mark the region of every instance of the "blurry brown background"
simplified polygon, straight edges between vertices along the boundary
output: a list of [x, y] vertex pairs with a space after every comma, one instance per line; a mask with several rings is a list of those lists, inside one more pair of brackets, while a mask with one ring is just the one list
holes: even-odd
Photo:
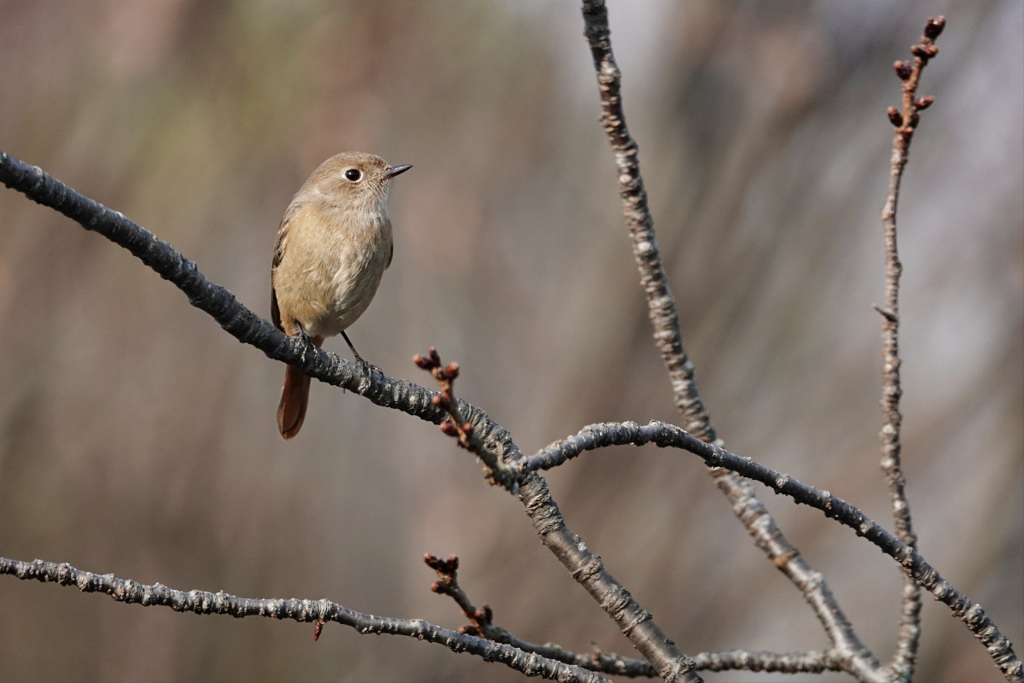
[[[268, 314], [270, 252], [278, 222], [291, 195], [319, 162], [337, 151], [357, 148], [416, 166], [392, 188], [396, 256], [372, 307], [349, 332], [363, 354], [392, 375], [427, 382], [409, 358], [433, 345], [463, 368], [458, 394], [490, 412], [528, 453], [593, 421], [620, 419], [676, 421], [619, 211], [613, 161], [598, 122], [597, 91], [577, 3], [63, 2], [0, 2], [0, 147], [152, 229], [263, 316]], [[663, 253], [705, 400], [728, 447], [844, 497], [889, 526], [887, 496], [878, 467], [880, 318], [871, 308], [884, 293], [880, 222], [892, 132], [884, 110], [900, 96], [891, 61], [905, 57], [928, 16], [944, 12], [950, 22], [921, 90], [937, 97], [914, 142], [899, 213], [903, 262], [904, 449], [910, 499], [923, 553], [949, 580], [983, 605], [1024, 652], [1024, 378], [1023, 5], [1019, 2], [706, 2], [611, 2], [613, 38]], [[316, 383], [302, 435], [287, 444], [276, 435], [275, 412], [284, 367], [232, 339], [174, 289], [116, 246], [5, 188], [0, 203], [0, 554], [21, 559], [42, 558], [152, 583], [262, 597], [328, 597], [354, 609], [457, 626], [464, 622], [452, 601], [432, 594], [423, 552], [460, 555], [464, 587], [517, 636], [585, 651], [592, 643], [630, 655], [629, 643], [536, 539], [518, 501], [482, 483], [479, 465], [432, 426]], [[555, 497], [573, 526], [685, 650], [825, 648], [828, 642], [798, 592], [756, 550], [695, 457], [680, 452], [625, 448], [592, 454], [550, 475]], [[0, 680], [168, 680], [509, 681], [513, 671], [405, 638], [366, 637], [332, 624], [314, 645], [311, 625], [177, 614], [7, 577], [0, 579]], [[892, 561], [847, 530], [758, 488], [792, 541], [824, 572], [865, 641], [887, 659], [897, 626], [900, 577]], [[920, 681], [998, 680], [997, 671], [965, 628], [926, 596]], [[707, 680], [774, 680], [731, 672]]]

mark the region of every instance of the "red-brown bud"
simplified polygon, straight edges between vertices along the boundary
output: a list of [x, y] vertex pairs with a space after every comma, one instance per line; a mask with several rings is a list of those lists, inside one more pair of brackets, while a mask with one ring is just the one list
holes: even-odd
[[900, 79], [905, 81], [909, 78], [912, 72], [912, 65], [906, 61], [896, 60], [893, 65], [895, 72]]
[[430, 347], [429, 352], [429, 356], [431, 360], [435, 366], [440, 366], [440, 357], [435, 347]]
[[903, 122], [903, 118], [900, 112], [894, 107], [890, 106], [887, 111], [888, 117], [893, 126], [897, 127], [901, 126]]
[[935, 101], [933, 96], [927, 95], [928, 96], [923, 96], [917, 99], [915, 103], [915, 107], [917, 111], [921, 111], [926, 109], [932, 105]]
[[449, 421], [444, 421], [440, 426], [441, 431], [446, 435], [454, 437], [458, 435], [458, 432], [454, 424]]
[[469, 422], [465, 422], [462, 426], [463, 432], [467, 434], [467, 435], [472, 434], [473, 429], [473, 425]]
[[453, 380], [458, 377], [459, 370], [459, 366], [457, 362], [452, 362], [446, 367], [445, 371], [448, 379]]
[[440, 407], [443, 402], [443, 398], [440, 394], [436, 394], [431, 397], [431, 403], [436, 407]]
[[422, 355], [418, 354], [413, 357], [413, 362], [420, 368], [424, 370], [428, 370], [432, 369], [433, 365], [430, 359]]
[[924, 34], [928, 39], [933, 40], [937, 38], [942, 32], [945, 26], [946, 20], [944, 16], [941, 15], [937, 17], [929, 19], [924, 30]]

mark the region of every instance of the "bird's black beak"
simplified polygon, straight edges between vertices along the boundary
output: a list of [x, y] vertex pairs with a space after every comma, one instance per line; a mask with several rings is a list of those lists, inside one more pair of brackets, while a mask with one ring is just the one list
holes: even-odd
[[400, 165], [390, 166], [385, 173], [385, 178], [390, 179], [412, 168], [412, 164], [404, 164]]

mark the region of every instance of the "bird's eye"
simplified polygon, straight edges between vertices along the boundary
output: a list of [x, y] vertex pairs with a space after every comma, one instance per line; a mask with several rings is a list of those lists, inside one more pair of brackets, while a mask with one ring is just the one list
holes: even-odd
[[357, 169], [352, 168], [345, 171], [344, 176], [350, 181], [354, 182], [358, 181], [361, 177], [361, 172]]

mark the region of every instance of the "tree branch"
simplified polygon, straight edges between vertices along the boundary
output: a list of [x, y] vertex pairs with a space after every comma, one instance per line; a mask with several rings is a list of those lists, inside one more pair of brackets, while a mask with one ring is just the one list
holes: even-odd
[[822, 673], [826, 671], [846, 671], [844, 658], [834, 650], [788, 653], [736, 651], [709, 653], [700, 653], [694, 656], [694, 660], [699, 670], [716, 671], [742, 670], [754, 672], [795, 674], [800, 673]]
[[[928, 61], [938, 53], [934, 41], [945, 27], [945, 18], [941, 16], [928, 21], [918, 44], [911, 48], [914, 58], [913, 67], [905, 62], [895, 62], [894, 69], [903, 82], [902, 113], [890, 107], [888, 116], [895, 127], [887, 197], [882, 212], [884, 232], [886, 278], [884, 309], [876, 308], [882, 315], [883, 359], [883, 382], [881, 404], [884, 420], [879, 436], [882, 450], [881, 465], [890, 495], [892, 514], [898, 538], [910, 548], [916, 549], [917, 537], [913, 530], [910, 509], [905, 490], [906, 482], [900, 459], [902, 415], [899, 408], [902, 391], [900, 374], [901, 360], [899, 354], [899, 287], [903, 268], [898, 251], [896, 213], [901, 179], [908, 160], [909, 147], [920, 118], [919, 112], [931, 105], [934, 100], [930, 97], [917, 99], [916, 92], [921, 74]], [[900, 623], [895, 652], [888, 668], [895, 679], [908, 682], [912, 679], [919, 645], [921, 598], [918, 588], [905, 576], [902, 594]]]
[[[631, 677], [657, 677], [657, 672], [651, 664], [645, 660], [625, 657], [612, 653], [596, 651], [588, 655], [571, 652], [556, 644], [539, 645], [519, 639], [507, 630], [493, 623], [493, 612], [489, 606], [476, 607], [458, 581], [458, 556], [452, 555], [447, 560], [427, 553], [424, 561], [439, 574], [440, 580], [431, 586], [434, 592], [450, 596], [470, 621], [470, 625], [461, 627], [459, 632], [468, 633], [511, 645], [519, 649], [590, 670]], [[696, 669], [713, 671], [742, 670], [757, 672], [808, 673], [844, 670], [842, 659], [836, 651], [788, 653], [734, 651], [725, 652], [697, 653], [693, 658]]]
[[[638, 146], [626, 126], [621, 94], [621, 75], [612, 51], [607, 11], [604, 0], [583, 0], [585, 35], [590, 47], [598, 80], [601, 100], [601, 121], [615, 156], [623, 211], [630, 233], [633, 251], [647, 300], [654, 341], [667, 368], [675, 405], [683, 416], [686, 430], [705, 441], [725, 446], [718, 437], [699, 393], [694, 369], [682, 341], [677, 309], [660, 256], [639, 163]], [[783, 534], [768, 511], [749, 485], [727, 470], [713, 468], [709, 473], [732, 504], [733, 510], [757, 545], [800, 591], [815, 613], [834, 646], [850, 660], [849, 672], [866, 681], [881, 681], [884, 677], [881, 665], [860, 640], [822, 575], [811, 567], [796, 548]]]
[[108, 574], [96, 574], [77, 569], [66, 563], [59, 564], [38, 560], [26, 562], [0, 557], [0, 574], [9, 574], [22, 579], [57, 583], [64, 586], [75, 586], [84, 593], [99, 592], [123, 603], [170, 607], [175, 611], [202, 614], [220, 614], [240, 618], [254, 616], [318, 623], [317, 636], [323, 622], [335, 622], [352, 628], [362, 635], [400, 635], [443, 645], [454, 652], [474, 654], [489, 662], [499, 662], [528, 676], [537, 676], [560, 681], [575, 681], [581, 683], [608, 683], [608, 679], [597, 673], [532, 653], [525, 652], [513, 646], [443, 628], [420, 619], [401, 619], [371, 615], [355, 611], [328, 600], [240, 598], [223, 592], [211, 593], [197, 590], [179, 591], [160, 584], [147, 585]]
[[820, 490], [762, 465], [750, 458], [743, 458], [693, 436], [674, 425], [653, 421], [644, 427], [632, 422], [594, 424], [586, 427], [577, 434], [558, 441], [537, 453], [522, 459], [518, 466], [525, 472], [554, 467], [584, 452], [614, 445], [640, 445], [652, 443], [658, 446], [680, 448], [701, 457], [708, 466], [726, 468], [765, 485], [777, 493], [788, 496], [798, 503], [819, 509], [827, 516], [851, 528], [897, 561], [910, 579], [933, 594], [937, 600], [947, 605], [953, 612], [983, 644], [1002, 673], [1010, 680], [1021, 680], [1024, 676], [1024, 664], [1017, 657], [1010, 642], [983, 610], [950, 584], [912, 548], [873, 521], [857, 508], [826, 491]]

